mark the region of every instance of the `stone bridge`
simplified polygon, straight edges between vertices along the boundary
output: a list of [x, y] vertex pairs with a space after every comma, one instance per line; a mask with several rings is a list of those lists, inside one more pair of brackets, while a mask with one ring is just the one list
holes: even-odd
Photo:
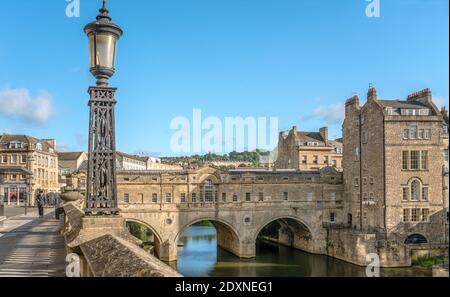
[[255, 246], [258, 235], [264, 227], [275, 221], [281, 224], [280, 236], [286, 244], [315, 254], [326, 254], [326, 230], [322, 227], [324, 222], [341, 220], [342, 191], [341, 174], [336, 172], [299, 172], [295, 171], [275, 172], [270, 171], [254, 172], [225, 173], [211, 168], [193, 172], [162, 173], [119, 172], [119, 206], [123, 217], [128, 221], [145, 225], [153, 232], [155, 239], [155, 250], [160, 259], [166, 261], [176, 261], [178, 241], [182, 233], [193, 224], [204, 221], [210, 221], [217, 229], [217, 245], [241, 258], [255, 258]]

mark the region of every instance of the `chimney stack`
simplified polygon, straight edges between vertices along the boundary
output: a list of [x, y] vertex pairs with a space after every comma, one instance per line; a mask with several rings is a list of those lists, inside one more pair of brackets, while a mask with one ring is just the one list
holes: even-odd
[[320, 133], [320, 134], [324, 141], [326, 146], [328, 145], [328, 127], [323, 127], [319, 129]]
[[427, 88], [422, 90], [421, 91], [410, 94], [407, 98], [407, 101], [413, 101], [430, 104], [432, 101], [432, 94], [431, 89]]
[[377, 92], [375, 88], [373, 87], [371, 87], [368, 91], [367, 99], [368, 101], [371, 100], [377, 100]]

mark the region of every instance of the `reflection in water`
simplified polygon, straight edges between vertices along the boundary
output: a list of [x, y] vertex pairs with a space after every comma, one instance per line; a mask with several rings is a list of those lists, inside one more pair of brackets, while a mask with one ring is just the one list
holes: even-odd
[[[272, 277], [295, 276], [336, 277], [340, 276], [349, 277], [365, 277], [365, 268], [353, 265], [333, 258], [321, 255], [314, 255], [272, 243], [262, 242], [257, 242], [257, 258], [248, 260], [242, 260], [227, 252], [217, 247], [216, 232], [213, 227], [192, 226], [182, 236], [179, 242], [177, 268], [180, 273], [188, 277], [230, 277], [234, 276], [249, 277]], [[400, 269], [381, 269], [381, 276], [431, 276], [431, 271], [414, 268], [402, 268]]]

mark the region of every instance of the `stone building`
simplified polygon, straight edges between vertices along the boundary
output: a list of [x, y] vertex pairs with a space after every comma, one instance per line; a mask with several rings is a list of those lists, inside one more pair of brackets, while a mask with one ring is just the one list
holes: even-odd
[[297, 127], [293, 127], [292, 130], [287, 133], [282, 131], [279, 136], [278, 149], [278, 156], [274, 166], [280, 168], [306, 170], [318, 170], [324, 167], [332, 166], [342, 171], [342, 160], [343, 146], [342, 141], [338, 140], [332, 141], [328, 140], [328, 127], [321, 128], [319, 132], [307, 132], [297, 131]]
[[343, 125], [344, 153], [343, 161], [344, 173], [345, 209], [348, 225], [361, 230], [374, 230], [394, 237], [403, 242], [440, 242], [447, 240], [448, 226], [448, 201], [443, 193], [445, 176], [443, 175], [444, 159], [444, 149], [443, 144], [445, 136], [443, 125], [443, 116], [433, 102], [431, 91], [428, 89], [409, 95], [407, 100], [383, 100], [378, 98], [376, 90], [372, 87], [368, 93], [367, 102], [361, 107], [357, 95], [346, 101], [345, 120]]
[[55, 151], [56, 141], [49, 139], [37, 139], [33, 137], [24, 135], [13, 135], [3, 134], [0, 138], [0, 168], [4, 173], [2, 178], [3, 182], [0, 186], [1, 195], [4, 202], [9, 203], [23, 203], [28, 200], [30, 204], [33, 204], [38, 191], [42, 191], [45, 193], [59, 192], [58, 175], [58, 158]]
[[72, 172], [76, 172], [80, 168], [84, 161], [87, 161], [87, 154], [84, 152], [58, 152], [58, 160], [60, 168], [67, 171]]
[[182, 169], [181, 166], [166, 164], [162, 163], [160, 159], [152, 157], [146, 156], [141, 156], [131, 155], [121, 152], [116, 152], [116, 158], [117, 166], [118, 170], [178, 170]]

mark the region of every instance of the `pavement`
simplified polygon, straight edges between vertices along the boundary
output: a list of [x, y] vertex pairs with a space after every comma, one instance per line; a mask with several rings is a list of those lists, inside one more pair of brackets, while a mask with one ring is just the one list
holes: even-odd
[[55, 219], [53, 208], [46, 208], [44, 214], [44, 218], [40, 219], [36, 209], [30, 209], [27, 216], [22, 214], [8, 217], [0, 229], [0, 277], [64, 277], [66, 265], [65, 260], [66, 252], [63, 238], [60, 233], [62, 226], [62, 222]]

